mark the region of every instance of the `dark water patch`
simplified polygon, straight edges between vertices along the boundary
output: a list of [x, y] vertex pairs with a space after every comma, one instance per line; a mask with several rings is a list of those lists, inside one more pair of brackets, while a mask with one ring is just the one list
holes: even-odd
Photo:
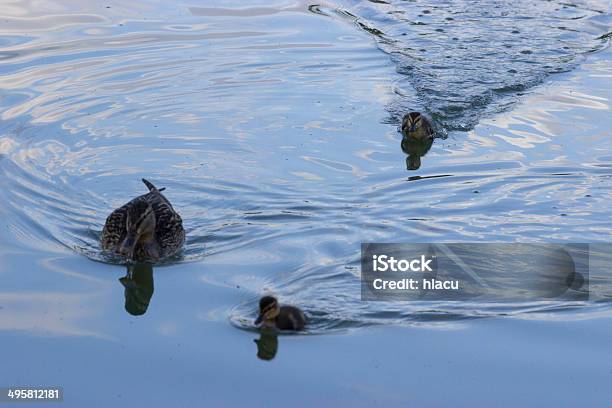
[[[527, 0], [504, 4], [496, 2], [477, 2], [462, 0], [451, 0], [430, 9], [422, 9], [429, 3], [421, 1], [392, 1], [384, 3], [351, 0], [336, 2], [337, 10], [328, 10], [329, 15], [349, 18], [361, 28], [374, 36], [381, 49], [389, 54], [397, 66], [398, 71], [407, 77], [398, 83], [398, 98], [389, 108], [392, 121], [397, 122], [406, 111], [425, 110], [446, 130], [471, 130], [478, 122], [480, 117], [490, 115], [508, 109], [518, 100], [520, 92], [539, 84], [550, 74], [568, 71], [576, 67], [586, 53], [602, 49], [607, 43], [607, 34], [598, 33], [607, 23], [593, 27], [592, 22], [601, 20], [602, 15], [609, 12], [605, 3], [596, 8], [589, 2], [579, 2], [571, 7], [561, 7], [562, 3], [553, 1], [544, 3]], [[449, 71], [447, 76], [441, 70]]]
[[606, 40], [612, 37], [612, 32], [610, 32], [605, 34], [598, 37], [597, 38], [597, 39], [602, 40]]

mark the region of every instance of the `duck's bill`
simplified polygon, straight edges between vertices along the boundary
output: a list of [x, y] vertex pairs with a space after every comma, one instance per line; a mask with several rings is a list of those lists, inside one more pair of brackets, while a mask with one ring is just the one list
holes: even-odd
[[119, 253], [122, 255], [130, 257], [133, 255], [134, 249], [136, 245], [137, 240], [135, 235], [129, 234], [128, 234], [121, 244], [119, 249]]
[[263, 319], [262, 314], [261, 316], [260, 314], [254, 322], [255, 325], [260, 325]]

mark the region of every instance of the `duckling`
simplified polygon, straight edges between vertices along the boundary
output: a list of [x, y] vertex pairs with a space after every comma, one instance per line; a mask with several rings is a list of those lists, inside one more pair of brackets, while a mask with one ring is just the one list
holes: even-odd
[[143, 183], [149, 188], [149, 193], [137, 197], [111, 213], [107, 219], [101, 235], [101, 245], [103, 249], [125, 256], [129, 260], [153, 262], [174, 254], [182, 248], [185, 240], [185, 233], [182, 223], [182, 219], [169, 202], [161, 193], [165, 188], [158, 189], [146, 179], [142, 179]]
[[401, 129], [404, 136], [419, 139], [426, 139], [433, 138], [434, 134], [431, 120], [423, 114], [419, 112], [410, 112], [403, 117], [402, 122]]
[[293, 306], [279, 306], [277, 299], [271, 296], [263, 296], [259, 303], [259, 316], [255, 321], [255, 325], [261, 325], [264, 327], [274, 327], [281, 330], [293, 330], [298, 331], [303, 329], [306, 323], [306, 317], [302, 311], [298, 308]]

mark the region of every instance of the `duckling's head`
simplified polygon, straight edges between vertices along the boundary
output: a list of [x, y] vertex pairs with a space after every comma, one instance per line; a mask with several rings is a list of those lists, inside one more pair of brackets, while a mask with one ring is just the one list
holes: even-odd
[[406, 134], [416, 132], [422, 125], [422, 115], [418, 112], [410, 112], [403, 117], [401, 131]]
[[280, 308], [277, 299], [271, 296], [265, 296], [260, 299], [259, 305], [259, 316], [255, 321], [255, 325], [259, 325], [263, 321], [264, 323], [272, 321], [280, 314]]
[[145, 200], [137, 200], [128, 206], [126, 221], [126, 236], [120, 246], [119, 252], [123, 255], [129, 258], [133, 258], [135, 248], [138, 243], [147, 243], [153, 239], [156, 225], [156, 218], [152, 206]]

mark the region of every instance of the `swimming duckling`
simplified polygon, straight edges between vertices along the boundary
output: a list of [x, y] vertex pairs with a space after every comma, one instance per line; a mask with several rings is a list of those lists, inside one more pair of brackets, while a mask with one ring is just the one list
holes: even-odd
[[411, 137], [417, 139], [424, 139], [433, 138], [434, 134], [431, 120], [423, 114], [419, 112], [410, 112], [403, 117], [401, 128], [403, 134], [407, 137]]
[[306, 323], [306, 317], [302, 311], [298, 308], [293, 306], [279, 306], [277, 299], [271, 296], [263, 296], [259, 303], [259, 316], [255, 321], [255, 325], [261, 325], [264, 327], [274, 327], [281, 330], [294, 330], [298, 331], [303, 329]]
[[103, 249], [125, 256], [128, 260], [145, 261], [156, 261], [174, 254], [181, 249], [185, 240], [185, 233], [180, 215], [173, 209], [170, 203], [161, 193], [165, 188], [158, 189], [146, 179], [142, 179], [143, 183], [149, 188], [149, 193], [137, 197], [111, 213], [108, 217], [101, 235], [101, 245]]

